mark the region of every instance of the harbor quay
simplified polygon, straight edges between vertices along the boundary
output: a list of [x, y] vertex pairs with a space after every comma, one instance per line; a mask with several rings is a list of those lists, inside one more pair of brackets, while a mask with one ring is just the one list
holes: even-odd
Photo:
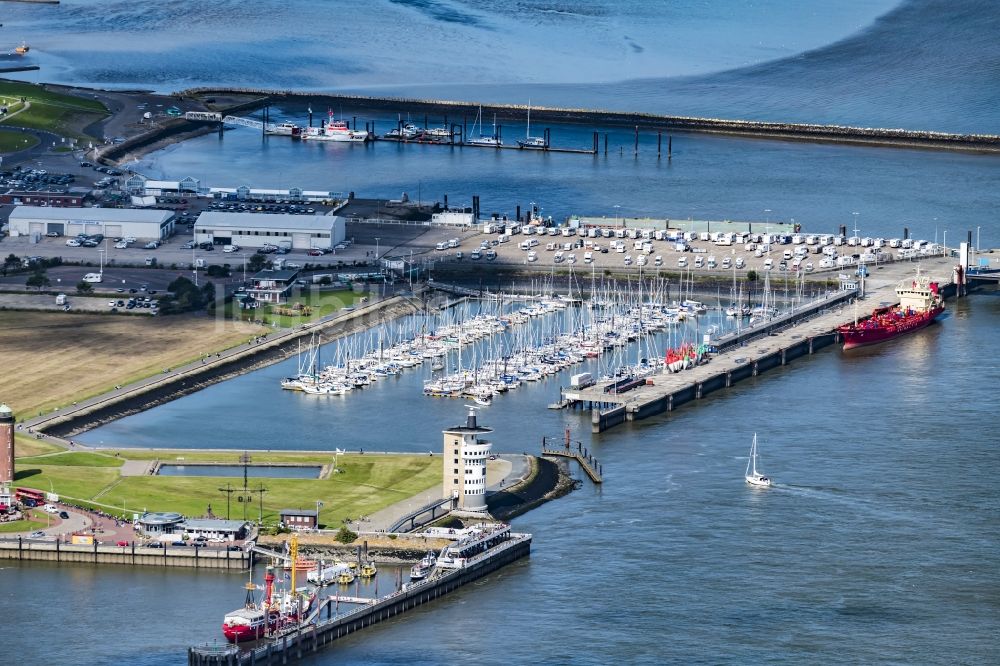
[[[553, 407], [591, 409], [592, 432], [599, 433], [624, 422], [642, 419], [665, 412], [670, 412], [684, 404], [700, 400], [709, 394], [732, 386], [737, 382], [785, 365], [792, 360], [836, 343], [839, 339], [838, 327], [869, 316], [870, 303], [882, 308], [900, 303], [894, 290], [896, 283], [913, 275], [912, 267], [907, 265], [891, 265], [864, 280], [847, 280], [841, 291], [769, 320], [710, 340], [711, 350], [702, 363], [680, 372], [670, 373], [665, 369], [640, 381], [608, 380], [584, 388], [560, 390], [560, 401]], [[935, 277], [943, 295], [960, 295], [959, 284], [954, 281], [955, 265], [951, 258], [938, 258], [921, 261], [921, 270]]]
[[[434, 563], [430, 574], [405, 583], [398, 577], [392, 593], [372, 598], [329, 596], [314, 604], [306, 622], [296, 622], [275, 631], [249, 646], [209, 644], [189, 647], [188, 666], [234, 666], [286, 664], [318, 652], [328, 645], [368, 627], [401, 615], [414, 608], [434, 601], [521, 559], [530, 555], [532, 535], [512, 532], [506, 524], [478, 524], [464, 530], [451, 530], [456, 540], [442, 548]], [[446, 534], [450, 530], [437, 530]]]

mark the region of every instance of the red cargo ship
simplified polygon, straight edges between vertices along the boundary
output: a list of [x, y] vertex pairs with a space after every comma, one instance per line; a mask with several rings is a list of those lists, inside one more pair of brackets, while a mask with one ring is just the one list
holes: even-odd
[[938, 283], [920, 275], [919, 270], [915, 278], [904, 280], [897, 285], [896, 292], [900, 299], [899, 305], [874, 310], [871, 317], [865, 320], [841, 326], [837, 329], [843, 338], [845, 350], [886, 341], [923, 328], [935, 320], [944, 310], [943, 300], [938, 289]]

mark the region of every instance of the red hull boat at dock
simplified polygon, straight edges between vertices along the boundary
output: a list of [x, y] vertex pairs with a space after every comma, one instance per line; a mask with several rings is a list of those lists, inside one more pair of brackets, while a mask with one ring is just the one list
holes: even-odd
[[884, 342], [926, 327], [936, 319], [944, 310], [943, 300], [939, 292], [938, 283], [922, 276], [918, 273], [915, 278], [902, 281], [896, 286], [896, 292], [900, 299], [899, 306], [884, 307], [874, 310], [870, 318], [841, 326], [837, 330], [844, 340], [844, 350]]

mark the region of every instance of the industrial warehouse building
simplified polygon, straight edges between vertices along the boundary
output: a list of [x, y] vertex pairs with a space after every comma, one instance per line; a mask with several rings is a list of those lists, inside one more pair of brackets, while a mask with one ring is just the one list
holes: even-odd
[[330, 249], [345, 239], [346, 230], [344, 217], [329, 215], [308, 215], [220, 212], [208, 211], [200, 214], [195, 224], [194, 233], [195, 243], [209, 242], [218, 245], [236, 245], [249, 248], [258, 248], [268, 244], [280, 246], [285, 245], [292, 249], [306, 250], [314, 248]]
[[17, 206], [9, 215], [10, 236], [41, 236], [54, 232], [71, 237], [84, 233], [89, 235], [100, 234], [112, 238], [132, 236], [139, 240], [162, 240], [173, 234], [175, 217], [172, 211], [154, 210], [99, 208], [59, 208], [32, 206]]

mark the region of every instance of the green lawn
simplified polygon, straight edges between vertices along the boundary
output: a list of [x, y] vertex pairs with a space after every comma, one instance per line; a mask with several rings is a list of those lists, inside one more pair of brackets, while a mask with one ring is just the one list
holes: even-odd
[[38, 85], [9, 81], [0, 81], [0, 99], [17, 100], [23, 97], [31, 104], [30, 109], [19, 114], [9, 120], [0, 120], [0, 124], [8, 122], [13, 125], [50, 131], [61, 135], [83, 139], [82, 128], [100, 118], [108, 115], [108, 111], [102, 103], [97, 100], [51, 92]]
[[0, 153], [8, 153], [22, 150], [30, 148], [38, 144], [39, 140], [34, 135], [8, 131], [0, 131]]
[[46, 523], [33, 520], [23, 519], [18, 521], [4, 522], [0, 523], [0, 533], [27, 532], [38, 530], [46, 527]]
[[[71, 502], [119, 507], [124, 505], [126, 514], [145, 511], [174, 511], [193, 516], [204, 515], [210, 504], [215, 515], [225, 516], [227, 496], [218, 489], [228, 484], [241, 485], [241, 479], [229, 477], [194, 477], [156, 476], [120, 477], [117, 467], [125, 458], [146, 460], [154, 458], [171, 461], [236, 463], [241, 452], [225, 453], [178, 451], [143, 452], [129, 450], [116, 457], [113, 452], [75, 452], [19, 458], [16, 484], [47, 491], [51, 489]], [[344, 519], [372, 513], [441, 483], [442, 476], [440, 456], [355, 454], [338, 456], [340, 471], [325, 479], [258, 479], [250, 481], [250, 488], [264, 485], [263, 514], [265, 522], [276, 522], [280, 508], [313, 508], [317, 500], [322, 501], [321, 519], [325, 525], [340, 526]], [[281, 462], [333, 464], [332, 454], [270, 454], [252, 454], [254, 462]], [[244, 506], [234, 496], [230, 505], [230, 516], [242, 518]], [[258, 519], [259, 509], [256, 501], [246, 506], [248, 518]]]
[[56, 454], [19, 458], [17, 462], [17, 466], [30, 466], [34, 465], [55, 466], [86, 467], [119, 467], [124, 463], [123, 459], [101, 453], [79, 452], [65, 452]]
[[268, 305], [254, 310], [241, 310], [235, 301], [229, 304], [228, 314], [234, 318], [240, 318], [244, 320], [259, 319], [269, 326], [275, 320], [280, 328], [291, 328], [335, 313], [346, 307], [355, 305], [368, 294], [357, 294], [350, 290], [338, 290], [336, 291], [308, 291], [290, 298], [287, 304], [279, 306], [283, 309], [292, 309], [297, 304], [311, 308], [310, 314], [293, 316], [278, 314], [276, 308]]

